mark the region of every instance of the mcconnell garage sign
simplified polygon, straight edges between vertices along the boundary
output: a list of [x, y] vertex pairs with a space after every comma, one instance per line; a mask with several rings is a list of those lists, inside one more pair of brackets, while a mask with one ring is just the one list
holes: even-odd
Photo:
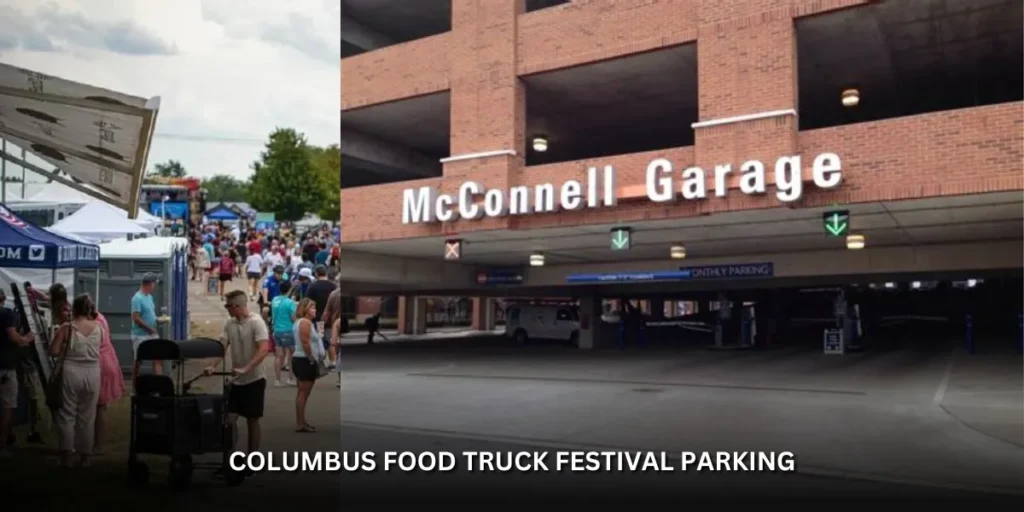
[[[595, 167], [588, 168], [586, 181], [569, 180], [559, 185], [548, 183], [531, 186], [517, 186], [508, 190], [484, 188], [480, 183], [470, 181], [462, 184], [456, 195], [441, 194], [433, 187], [406, 189], [403, 193], [403, 224], [445, 222], [493, 217], [608, 207], [617, 205], [615, 170], [611, 165], [599, 170]], [[650, 201], [658, 203], [673, 201], [680, 197], [684, 200], [701, 200], [709, 196], [722, 197], [727, 195], [730, 176], [739, 176], [739, 191], [750, 196], [768, 193], [767, 176], [769, 170], [763, 162], [756, 160], [746, 161], [735, 170], [731, 164], [716, 165], [712, 172], [713, 184], [708, 187], [708, 173], [700, 167], [686, 167], [677, 176], [672, 162], [661, 157], [650, 162], [646, 171], [646, 195]], [[802, 159], [800, 155], [778, 157], [772, 169], [775, 194], [780, 201], [791, 202], [800, 199], [803, 193]], [[820, 189], [833, 189], [841, 184], [841, 162], [838, 155], [826, 152], [815, 156], [811, 167], [813, 185]], [[480, 205], [474, 198], [483, 194], [483, 201]]]

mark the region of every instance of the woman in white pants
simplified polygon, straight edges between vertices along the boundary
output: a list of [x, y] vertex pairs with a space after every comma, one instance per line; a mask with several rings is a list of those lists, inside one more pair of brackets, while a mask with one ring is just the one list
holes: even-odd
[[50, 346], [50, 355], [63, 360], [62, 385], [62, 402], [56, 416], [60, 439], [61, 463], [65, 466], [71, 466], [73, 455], [77, 454], [80, 465], [87, 466], [94, 447], [96, 409], [100, 390], [101, 376], [99, 357], [103, 331], [92, 315], [93, 303], [88, 295], [80, 295], [74, 299], [71, 309], [71, 320], [59, 329]]

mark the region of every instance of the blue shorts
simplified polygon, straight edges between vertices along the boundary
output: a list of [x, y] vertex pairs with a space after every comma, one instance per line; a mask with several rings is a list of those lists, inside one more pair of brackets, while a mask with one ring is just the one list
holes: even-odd
[[296, 344], [293, 332], [282, 332], [280, 333], [274, 333], [273, 335], [275, 342], [275, 346], [282, 348], [295, 348]]

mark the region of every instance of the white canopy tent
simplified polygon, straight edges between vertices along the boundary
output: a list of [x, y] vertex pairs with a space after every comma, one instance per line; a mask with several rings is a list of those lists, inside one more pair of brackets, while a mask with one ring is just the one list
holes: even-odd
[[71, 215], [61, 220], [52, 227], [52, 231], [62, 234], [70, 235], [88, 240], [95, 244], [126, 238], [130, 235], [138, 235], [151, 234], [150, 230], [129, 219], [124, 211], [102, 202], [95, 201], [87, 204]]
[[[153, 231], [163, 226], [164, 222], [161, 218], [151, 214], [140, 208], [137, 212], [137, 215], [134, 222], [147, 229]], [[123, 212], [125, 216], [127, 216], [127, 212], [118, 208], [119, 211]]]
[[[107, 205], [111, 209], [117, 212], [124, 218], [128, 218], [128, 212], [122, 208], [99, 201], [82, 192], [57, 182], [52, 182], [45, 185], [34, 194], [27, 198], [23, 203], [31, 203], [39, 205], [48, 205], [57, 204], [86, 206], [94, 203]], [[149, 213], [139, 207], [134, 222], [151, 234], [159, 227], [163, 225], [163, 220]]]
[[42, 203], [56, 203], [84, 205], [97, 200], [82, 192], [57, 182], [52, 182], [46, 184], [34, 194], [25, 199], [24, 201]]
[[43, 228], [47, 231], [55, 234], [69, 239], [79, 243], [90, 244], [95, 243], [85, 238], [75, 235], [66, 233], [62, 233], [53, 229], [51, 226], [47, 228]]

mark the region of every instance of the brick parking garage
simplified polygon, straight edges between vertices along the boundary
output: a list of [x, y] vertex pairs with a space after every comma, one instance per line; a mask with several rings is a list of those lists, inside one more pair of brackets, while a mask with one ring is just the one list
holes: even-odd
[[[774, 262], [774, 281], [747, 286], [849, 285], [859, 280], [965, 279], [987, 273], [1018, 278], [1021, 256], [1022, 65], [1021, 2], [1008, 0], [958, 1], [785, 0], [541, 1], [425, 0], [421, 2], [344, 0], [343, 26], [350, 27], [347, 57], [342, 58], [342, 244], [350, 265], [343, 276], [352, 292], [399, 294], [399, 329], [419, 330], [410, 319], [423, 296], [451, 293], [474, 298], [473, 325], [488, 328], [488, 297], [637, 297], [707, 291], [695, 283], [643, 283], [598, 287], [568, 281], [569, 274], [673, 269], [681, 263], [669, 258], [669, 249], [684, 245], [688, 266]], [[409, 191], [428, 190], [430, 198], [445, 196], [484, 206], [486, 190], [508, 191], [586, 181], [592, 169], [614, 168], [614, 206], [604, 207], [535, 211], [408, 223], [403, 199]], [[849, 232], [867, 238], [865, 251], [848, 251], [841, 240], [822, 235], [821, 216], [834, 209], [850, 213]], [[668, 161], [675, 192], [671, 201], [657, 200], [649, 184], [652, 161]], [[814, 160], [823, 154], [838, 156], [840, 184], [815, 187]], [[786, 156], [803, 186], [798, 197], [784, 198], [775, 165]], [[745, 163], [763, 162], [766, 194], [741, 190]], [[515, 287], [481, 285], [480, 274], [520, 268], [524, 279]], [[677, 189], [689, 169], [703, 172], [706, 194], [689, 198]], [[633, 238], [629, 251], [609, 251], [608, 231], [627, 226]], [[461, 242], [459, 261], [443, 261], [445, 240]], [[543, 266], [527, 266], [532, 256], [543, 254]]]
[[[787, 487], [750, 474], [717, 486], [704, 475], [668, 479], [658, 490], [674, 496], [878, 496], [882, 490], [826, 490], [824, 481], [851, 483], [851, 478], [928, 485], [932, 499], [950, 487], [1020, 495], [1024, 472], [1021, 380], [1024, 153], [1024, 33], [1020, 0], [527, 0], [343, 0], [348, 51], [341, 64], [343, 286], [353, 294], [397, 296], [395, 314], [408, 342], [346, 346], [345, 422], [401, 432], [444, 432], [449, 442], [523, 440], [566, 449], [792, 449], [803, 471], [840, 478]], [[480, 332], [456, 339], [424, 332], [434, 296], [466, 296], [473, 326], [488, 331], [504, 311], [504, 335]], [[573, 486], [571, 479], [545, 474], [541, 479], [564, 496], [595, 496], [596, 489], [647, 497], [658, 494], [614, 473], [615, 483]], [[521, 494], [519, 481], [504, 475], [495, 488]], [[479, 487], [452, 478], [454, 493]], [[422, 480], [423, 488], [440, 489], [446, 479]], [[345, 439], [346, 449], [361, 447], [363, 441]]]

